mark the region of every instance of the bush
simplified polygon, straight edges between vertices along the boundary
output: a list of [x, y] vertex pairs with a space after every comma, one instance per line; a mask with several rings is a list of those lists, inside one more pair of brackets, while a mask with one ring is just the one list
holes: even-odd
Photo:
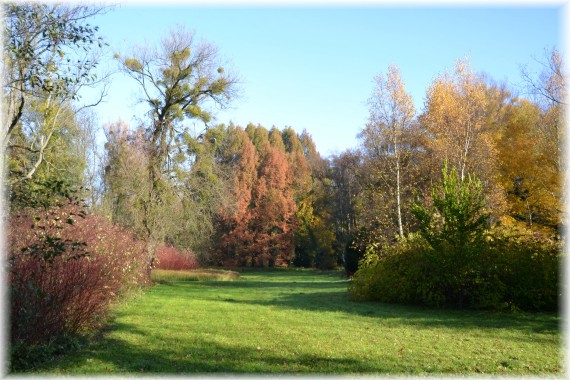
[[450, 307], [484, 309], [509, 309], [531, 311], [557, 311], [560, 297], [560, 290], [558, 282], [562, 248], [558, 242], [538, 238], [528, 233], [504, 229], [489, 231], [485, 243], [478, 246], [478, 251], [469, 267], [457, 265], [457, 269], [441, 266], [441, 262], [433, 260], [434, 255], [441, 254], [433, 249], [422, 236], [413, 234], [393, 246], [384, 248], [381, 260], [377, 252], [370, 251], [361, 262], [349, 288], [350, 296], [356, 300], [375, 300], [383, 302], [423, 305], [433, 307]]
[[420, 232], [379, 251], [374, 245], [370, 246], [366, 257], [360, 263], [349, 291], [354, 299], [372, 299], [388, 302], [417, 304], [440, 307], [500, 309], [505, 308], [529, 310], [557, 310], [560, 293], [558, 282], [562, 249], [561, 244], [534, 236], [529, 233], [502, 227], [490, 231], [485, 228], [489, 217], [483, 212], [484, 198], [480, 181], [470, 176], [464, 181], [460, 181], [455, 169], [450, 172], [444, 166], [442, 191], [440, 195], [433, 190], [433, 206], [415, 205], [414, 213], [420, 222]]
[[529, 231], [505, 227], [494, 228], [489, 237], [489, 254], [495, 259], [493, 264], [496, 265], [501, 282], [505, 284], [504, 304], [507, 306], [534, 311], [553, 311], [558, 310], [561, 294], [559, 282], [563, 250], [562, 244], [557, 241], [537, 236]]
[[426, 240], [415, 234], [411, 234], [408, 238], [400, 239], [395, 245], [383, 247], [381, 255], [372, 247], [361, 262], [358, 270], [355, 274], [349, 289], [352, 298], [360, 300], [376, 300], [391, 303], [422, 304], [436, 306], [442, 305], [445, 300], [441, 287], [441, 283], [437, 280], [437, 276], [434, 272], [434, 266], [429, 259], [430, 247]]
[[56, 206], [43, 211], [22, 209], [10, 217], [8, 236], [8, 276], [10, 287], [12, 362], [13, 370], [31, 365], [23, 355], [34, 350], [17, 350], [22, 347], [50, 344], [62, 337], [69, 336], [97, 327], [112, 301], [132, 288], [146, 284], [149, 280], [146, 274], [146, 245], [124, 229], [113, 225], [103, 218], [91, 215], [74, 220], [75, 216], [82, 214], [76, 205]]
[[171, 246], [161, 245], [157, 247], [156, 254], [156, 259], [154, 264], [154, 268], [168, 270], [190, 270], [199, 268], [199, 263], [196, 257], [188, 251], [181, 252]]

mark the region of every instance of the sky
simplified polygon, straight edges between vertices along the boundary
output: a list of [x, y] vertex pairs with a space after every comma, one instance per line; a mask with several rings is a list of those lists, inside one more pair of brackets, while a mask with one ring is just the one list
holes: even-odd
[[[541, 67], [534, 58], [543, 58], [545, 50], [555, 48], [564, 51], [564, 7], [551, 2], [541, 5], [537, 3], [505, 4], [500, 6], [478, 5], [455, 7], [449, 4], [426, 4], [398, 6], [379, 3], [364, 3], [357, 6], [314, 3], [311, 7], [292, 4], [272, 6], [263, 3], [203, 5], [192, 3], [140, 3], [126, 2], [93, 21], [109, 44], [108, 67], [115, 70], [118, 64], [110, 58], [114, 53], [127, 54], [137, 45], [156, 44], [173, 28], [182, 27], [194, 32], [197, 38], [216, 45], [226, 69], [236, 73], [240, 79], [241, 94], [227, 110], [216, 111], [216, 122], [227, 124], [231, 121], [244, 127], [250, 122], [280, 129], [289, 126], [300, 133], [305, 129], [311, 134], [321, 155], [328, 156], [358, 146], [357, 135], [365, 125], [369, 114], [367, 101], [373, 89], [373, 76], [387, 71], [389, 65], [397, 65], [418, 112], [422, 111], [427, 88], [437, 75], [452, 68], [457, 59], [469, 56], [472, 69], [486, 73], [497, 81], [507, 81], [514, 88], [521, 83], [520, 66], [527, 63], [531, 70], [538, 72]], [[101, 125], [122, 119], [135, 125], [134, 115], [141, 115], [146, 110], [142, 104], [136, 105], [141, 92], [135, 81], [117, 72], [113, 79], [106, 102], [97, 107]], [[203, 125], [194, 121], [195, 128], [200, 131]]]

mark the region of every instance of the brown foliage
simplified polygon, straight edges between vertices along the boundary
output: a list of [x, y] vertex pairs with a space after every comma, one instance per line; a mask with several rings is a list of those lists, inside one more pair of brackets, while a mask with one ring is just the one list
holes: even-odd
[[[250, 131], [260, 144], [256, 154], [256, 149], [248, 134], [238, 127], [235, 131], [240, 142], [233, 153], [240, 159], [235, 163], [234, 175], [231, 179], [232, 187], [233, 205], [221, 211], [218, 222], [219, 243], [216, 248], [217, 263], [230, 262], [241, 265], [262, 266], [273, 266], [291, 259], [293, 246], [293, 235], [296, 206], [292, 194], [293, 177], [285, 150], [272, 146], [262, 138], [266, 135], [260, 127], [254, 130], [250, 126]], [[277, 136], [274, 131], [274, 139], [279, 140]]]

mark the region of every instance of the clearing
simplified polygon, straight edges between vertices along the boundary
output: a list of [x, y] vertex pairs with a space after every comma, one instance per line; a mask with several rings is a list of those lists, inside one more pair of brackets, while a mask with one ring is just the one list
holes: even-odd
[[431, 373], [466, 374], [484, 373], [529, 375], [538, 374], [562, 375], [562, 359], [560, 317], [554, 314], [518, 314], [471, 311], [436, 310], [368, 302], [358, 303], [350, 301], [347, 296], [347, 282], [339, 272], [319, 272], [311, 270], [246, 271], [236, 281], [164, 281], [146, 290], [144, 294], [118, 307], [111, 324], [97, 341], [55, 361], [45, 364], [40, 373], [65, 374], [216, 373], [248, 373], [421, 374]]

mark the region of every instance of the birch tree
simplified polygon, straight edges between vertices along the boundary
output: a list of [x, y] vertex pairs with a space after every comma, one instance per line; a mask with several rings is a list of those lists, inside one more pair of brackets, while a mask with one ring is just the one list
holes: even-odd
[[494, 135], [501, 116], [503, 106], [509, 102], [508, 93], [494, 86], [487, 85], [485, 78], [471, 69], [467, 59], [459, 59], [452, 72], [447, 72], [437, 77], [430, 86], [426, 96], [424, 113], [420, 117], [421, 125], [425, 132], [425, 145], [432, 178], [438, 178], [437, 174], [446, 160], [451, 168], [455, 167], [462, 182], [466, 179], [467, 173], [471, 173], [482, 180], [486, 193], [489, 194], [487, 206], [493, 209], [495, 215], [499, 215], [505, 207], [504, 192], [500, 187], [498, 177], [497, 150]]
[[369, 122], [359, 136], [368, 156], [375, 160], [379, 160], [391, 169], [382, 179], [387, 185], [395, 187], [395, 208], [397, 220], [398, 233], [401, 238], [405, 235], [402, 220], [402, 186], [403, 166], [405, 158], [409, 153], [411, 146], [409, 142], [412, 125], [415, 115], [415, 108], [411, 97], [406, 93], [404, 84], [398, 66], [390, 66], [386, 75], [381, 74], [375, 77], [375, 85], [372, 95], [368, 101], [370, 112]]

